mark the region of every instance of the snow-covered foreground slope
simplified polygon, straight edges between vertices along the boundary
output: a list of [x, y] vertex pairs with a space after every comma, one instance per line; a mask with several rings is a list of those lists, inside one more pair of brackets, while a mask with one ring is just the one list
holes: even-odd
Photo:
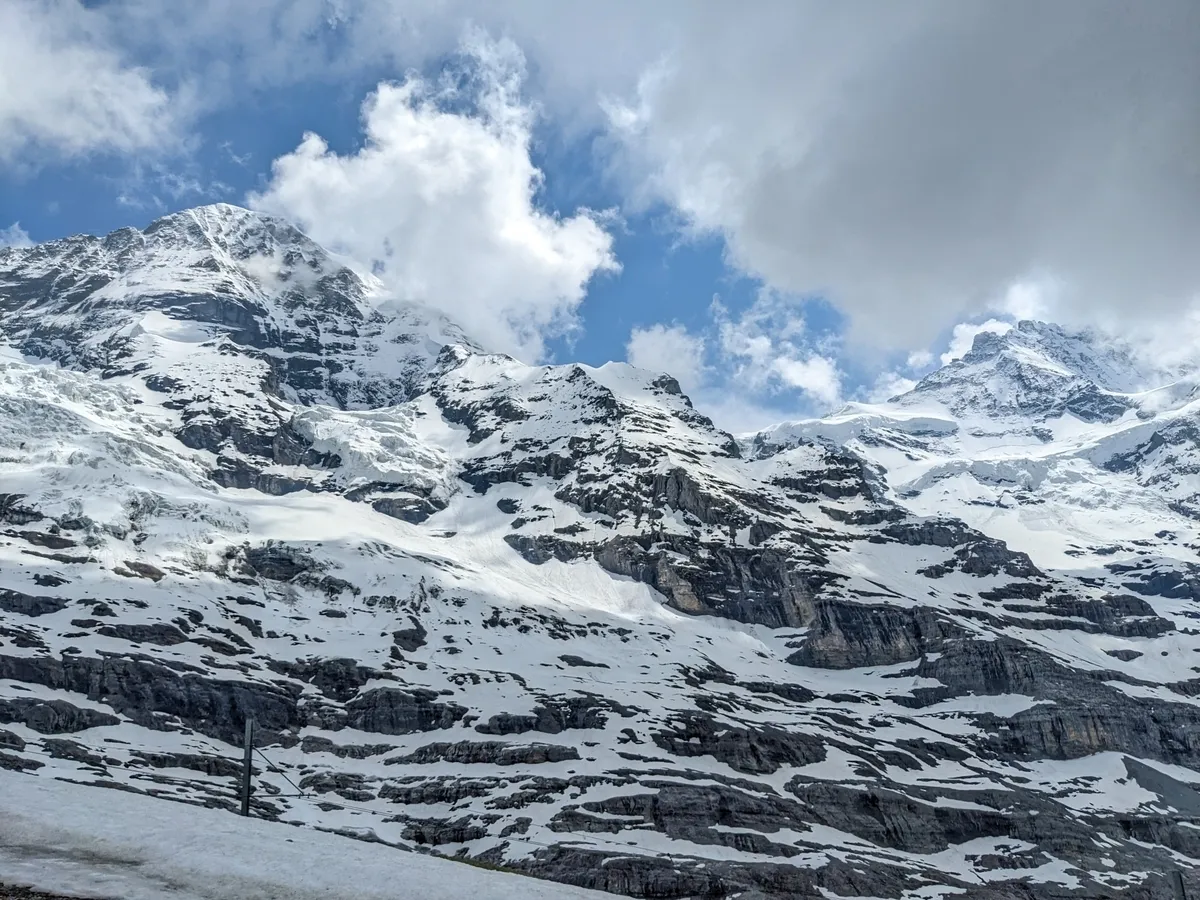
[[56, 780], [26, 778], [0, 771], [0, 794], [4, 799], [4, 816], [0, 818], [0, 879], [2, 883], [90, 897], [118, 897], [122, 900], [441, 900], [459, 900], [463, 897], [582, 900], [605, 895], [499, 872], [486, 871], [416, 853], [401, 853], [336, 835], [182, 807], [123, 792], [97, 790]]
[[[233, 810], [245, 718], [258, 723], [257, 815], [475, 859], [571, 884], [642, 897], [1168, 897], [1171, 868], [1192, 883], [1200, 848], [1200, 705], [1197, 556], [1188, 387], [1140, 384], [1134, 358], [1033, 322], [942, 370], [908, 397], [736, 441], [692, 408], [672, 378], [624, 366], [527, 366], [461, 342], [450, 324], [383, 344], [374, 330], [405, 321], [387, 298], [364, 295], [333, 324], [321, 289], [295, 285], [284, 305], [244, 284], [246, 235], [284, 235], [304, 260], [326, 257], [285, 225], [224, 206], [171, 217], [138, 239], [140, 282], [97, 273], [85, 301], [55, 285], [92, 277], [62, 246], [0, 253], [0, 331], [11, 344], [0, 365], [0, 762], [34, 781], [61, 777]], [[115, 366], [69, 348], [81, 317], [157, 336]], [[194, 221], [205, 223], [198, 267], [226, 266], [217, 287], [178, 267]], [[317, 342], [299, 349], [287, 328], [267, 328], [283, 307]], [[318, 371], [317, 390], [288, 379], [305, 364]]]

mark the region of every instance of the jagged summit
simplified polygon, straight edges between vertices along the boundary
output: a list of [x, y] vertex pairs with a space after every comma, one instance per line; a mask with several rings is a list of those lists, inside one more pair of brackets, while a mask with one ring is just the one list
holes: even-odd
[[103, 238], [80, 236], [0, 253], [0, 333], [21, 353], [108, 376], [136, 370], [164, 385], [189, 385], [203, 391], [205, 381], [227, 379], [230, 367], [243, 369], [238, 379], [297, 402], [354, 407], [388, 405], [409, 396], [440, 351], [448, 343], [476, 347], [460, 328], [432, 309], [391, 300], [376, 279], [360, 274], [283, 220], [226, 204], [217, 204], [163, 216], [141, 231], [126, 227]]
[[1102, 389], [1115, 392], [1132, 393], [1156, 386], [1165, 373], [1149, 365], [1144, 357], [1128, 342], [1114, 335], [1091, 330], [1068, 330], [1056, 324], [1022, 319], [1004, 334], [984, 332], [976, 336], [972, 349], [962, 361], [970, 363], [1006, 355], [1015, 356], [1025, 353], [1030, 363], [1059, 368], [1064, 372], [1092, 382]]
[[[344, 268], [294, 226], [282, 220], [227, 204], [215, 204], [169, 214], [153, 221], [143, 230], [125, 227], [104, 236], [78, 235], [24, 248], [10, 248], [0, 253], [0, 263], [6, 272], [49, 279], [40, 285], [60, 296], [77, 287], [93, 290], [112, 285], [105, 299], [121, 299], [120, 287], [129, 286], [128, 296], [149, 302], [161, 294], [166, 297], [213, 291], [252, 295], [274, 295], [287, 292], [289, 276], [299, 276], [302, 267], [317, 278]], [[75, 285], [70, 276], [84, 274], [89, 278], [85, 284]], [[360, 297], [365, 292], [361, 283], [355, 293]], [[35, 295], [29, 299], [46, 299]]]
[[765, 458], [808, 442], [844, 449], [873, 464], [887, 495], [915, 512], [933, 515], [949, 509], [973, 526], [1007, 535], [1022, 549], [1046, 553], [1063, 565], [1107, 551], [1116, 535], [1152, 548], [1174, 529], [1163, 524], [1180, 516], [1189, 521], [1200, 519], [1200, 474], [1196, 442], [1200, 429], [1200, 392], [1190, 369], [1162, 367], [1129, 342], [1093, 331], [1071, 331], [1050, 323], [1021, 321], [1004, 333], [981, 332], [966, 355], [928, 375], [913, 390], [880, 404], [850, 404], [832, 416], [775, 425], [743, 441], [752, 453]]
[[28, 247], [9, 247], [0, 249], [0, 257], [17, 256], [26, 259], [58, 257], [64, 247], [83, 247], [99, 245], [114, 253], [154, 247], [180, 252], [189, 249], [204, 249], [239, 256], [268, 252], [278, 246], [297, 246], [319, 254], [326, 254], [299, 229], [283, 218], [223, 202], [185, 209], [161, 216], [142, 229], [122, 227], [104, 236], [81, 234], [51, 240]]
[[1054, 324], [1024, 320], [1003, 334], [984, 332], [977, 335], [969, 353], [925, 377], [913, 390], [891, 401], [905, 407], [939, 402], [956, 416], [1019, 417], [1042, 420], [1069, 413], [1085, 421], [1113, 421], [1137, 404], [1126, 395], [1162, 385], [1170, 376], [1149, 366], [1128, 343], [1093, 331], [1069, 332]]
[[[88, 315], [87, 330], [79, 334], [87, 348], [103, 342], [111, 329], [138, 311], [154, 310], [225, 333], [238, 343], [263, 349], [286, 341], [285, 329], [326, 323], [343, 332], [378, 315], [406, 314], [415, 321], [423, 319], [442, 343], [471, 343], [459, 328], [441, 316], [414, 304], [391, 303], [378, 279], [360, 273], [282, 219], [227, 204], [214, 204], [163, 216], [141, 231], [125, 227], [102, 238], [82, 235], [0, 253], [5, 327], [11, 338], [24, 317]], [[66, 341], [32, 346], [32, 355], [65, 356], [67, 361], [88, 356], [86, 350], [75, 350]]]

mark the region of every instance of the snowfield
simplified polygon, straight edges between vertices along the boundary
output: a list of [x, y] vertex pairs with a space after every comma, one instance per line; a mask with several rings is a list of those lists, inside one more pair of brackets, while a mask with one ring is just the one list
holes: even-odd
[[483, 870], [417, 853], [407, 853], [343, 836], [228, 815], [216, 810], [189, 809], [123, 792], [92, 789], [56, 780], [0, 772], [0, 793], [6, 808], [0, 820], [0, 882], [82, 897], [118, 897], [122, 900], [320, 900], [458, 900], [465, 896], [484, 898], [538, 898], [570, 900], [603, 897], [600, 893], [541, 882], [521, 876]]

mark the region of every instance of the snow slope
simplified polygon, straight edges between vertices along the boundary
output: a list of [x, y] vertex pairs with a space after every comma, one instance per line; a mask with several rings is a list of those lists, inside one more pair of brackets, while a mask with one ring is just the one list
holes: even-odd
[[[469, 344], [452, 325], [392, 303], [284, 223], [225, 206], [170, 216], [147, 229], [0, 254], [0, 568], [0, 766], [35, 784], [60, 777], [172, 798], [164, 817], [193, 805], [233, 810], [244, 720], [258, 723], [255, 815], [459, 855], [579, 886], [641, 897], [1163, 897], [1171, 867], [1196, 886], [1200, 695], [1193, 654], [1200, 649], [1192, 398], [1184, 373], [1154, 374], [1128, 352], [1036, 322], [977, 340], [975, 351], [896, 400], [735, 440], [694, 409], [672, 377], [619, 365], [528, 366]], [[257, 273], [264, 258], [305, 273], [267, 291]]]
[[404, 853], [330, 834], [226, 815], [214, 810], [189, 810], [186, 816], [174, 805], [119, 791], [100, 791], [61, 781], [0, 773], [0, 794], [5, 800], [5, 815], [0, 820], [0, 881], [86, 897], [109, 896], [130, 900], [256, 900], [344, 900], [458, 900], [465, 895], [483, 898], [599, 898], [600, 893], [539, 882], [526, 877], [482, 870], [416, 853]]

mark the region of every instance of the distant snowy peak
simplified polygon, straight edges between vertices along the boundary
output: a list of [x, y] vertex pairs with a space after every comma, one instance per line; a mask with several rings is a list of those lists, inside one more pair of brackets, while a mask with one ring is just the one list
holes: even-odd
[[875, 444], [886, 442], [895, 446], [924, 445], [928, 440], [953, 437], [959, 430], [959, 424], [949, 417], [922, 414], [888, 406], [851, 403], [835, 414], [821, 419], [782, 422], [742, 439], [743, 452], [751, 458], [765, 458], [801, 445], [817, 443], [836, 447], [853, 446], [864, 441]]
[[1154, 370], [1130, 344], [1091, 331], [1070, 332], [1055, 324], [1024, 320], [1004, 332], [985, 331], [977, 334], [969, 352], [926, 376], [912, 390], [879, 404], [853, 403], [822, 419], [779, 423], [745, 439], [744, 444], [753, 455], [762, 456], [802, 443], [815, 441], [835, 445], [883, 443], [898, 448], [925, 447], [930, 441], [951, 438], [963, 429], [979, 435], [1024, 435], [1035, 444], [1049, 439], [1052, 432], [1046, 425], [1067, 416], [1088, 423], [1114, 422], [1133, 409], [1149, 411], [1174, 408], [1194, 399], [1184, 383], [1171, 383], [1172, 373]]
[[1024, 353], [1030, 361], [1037, 357], [1045, 366], [1058, 368], [1077, 377], [1087, 380], [1106, 390], [1125, 393], [1137, 392], [1152, 386], [1166, 374], [1152, 367], [1128, 342], [1093, 330], [1069, 331], [1056, 324], [1023, 319], [1004, 335], [979, 335], [969, 356], [984, 359], [1005, 354], [1016, 356]]
[[1169, 374], [1150, 367], [1128, 343], [1090, 331], [1070, 332], [1054, 324], [1025, 320], [1005, 333], [983, 332], [977, 335], [969, 353], [925, 377], [913, 390], [891, 401], [901, 407], [923, 407], [932, 401], [945, 406], [953, 415], [1044, 420], [1069, 413], [1086, 422], [1106, 422], [1118, 419], [1137, 404], [1129, 394], [1156, 388], [1170, 379]]

